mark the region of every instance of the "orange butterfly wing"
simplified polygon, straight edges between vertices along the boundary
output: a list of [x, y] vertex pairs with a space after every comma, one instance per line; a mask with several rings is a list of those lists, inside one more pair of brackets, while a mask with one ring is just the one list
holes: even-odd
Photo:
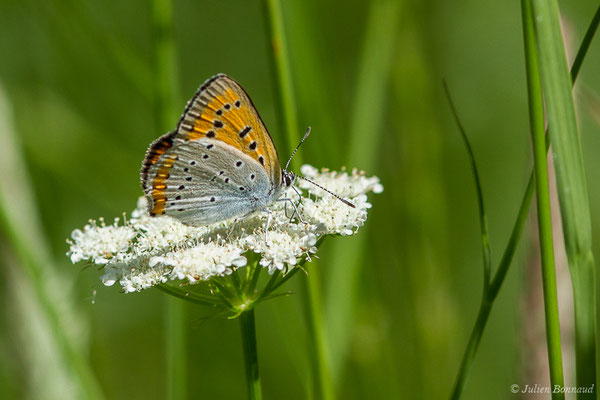
[[278, 185], [281, 181], [281, 169], [277, 152], [272, 139], [250, 98], [243, 88], [234, 80], [223, 74], [219, 74], [206, 81], [188, 104], [178, 124], [175, 138], [186, 141], [192, 141], [204, 138], [212, 138], [223, 142], [241, 151], [255, 160], [264, 167], [273, 185]]

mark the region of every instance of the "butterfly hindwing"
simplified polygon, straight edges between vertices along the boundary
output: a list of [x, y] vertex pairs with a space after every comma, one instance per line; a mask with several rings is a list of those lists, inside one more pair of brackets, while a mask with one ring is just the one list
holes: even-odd
[[199, 140], [182, 143], [178, 142], [161, 154], [156, 162], [149, 166], [144, 184], [144, 188], [149, 204], [150, 215], [169, 215], [179, 219], [190, 225], [202, 225], [249, 214], [268, 205], [272, 200], [273, 195], [268, 177], [264, 169], [252, 158], [240, 151], [218, 140], [204, 138]]
[[226, 75], [220, 74], [206, 81], [188, 104], [178, 124], [176, 137], [183, 141], [196, 141], [204, 138], [217, 140], [229, 145], [253, 159], [265, 169], [270, 181], [274, 186], [279, 184], [281, 180], [281, 170], [277, 153], [271, 137], [250, 98], [241, 86]]
[[172, 131], [160, 137], [153, 142], [152, 142], [147, 151], [142, 166], [141, 173], [140, 173], [143, 187], [147, 186], [145, 182], [147, 178], [148, 172], [151, 166], [154, 165], [163, 154], [174, 145], [175, 136], [176, 136], [177, 131]]

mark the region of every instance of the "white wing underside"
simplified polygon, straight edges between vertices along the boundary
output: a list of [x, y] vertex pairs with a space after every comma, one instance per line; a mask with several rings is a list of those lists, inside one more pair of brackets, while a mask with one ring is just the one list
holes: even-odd
[[[189, 225], [199, 226], [237, 217], [241, 217], [263, 209], [281, 194], [276, 193], [263, 167], [253, 159], [226, 143], [211, 139], [201, 139], [196, 141], [186, 142], [178, 142], [164, 153], [161, 158], [177, 155], [177, 159], [170, 170], [166, 188], [165, 214], [176, 218]], [[148, 170], [149, 182], [153, 181], [162, 163], [161, 159]], [[151, 196], [146, 196], [151, 202]]]

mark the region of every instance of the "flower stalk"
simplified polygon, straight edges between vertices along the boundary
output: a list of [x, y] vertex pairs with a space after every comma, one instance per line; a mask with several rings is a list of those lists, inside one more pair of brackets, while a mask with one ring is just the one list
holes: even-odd
[[255, 314], [254, 309], [250, 309], [250, 310], [242, 312], [239, 319], [240, 323], [246, 373], [248, 394], [248, 398], [251, 400], [258, 400], [262, 399], [262, 392], [259, 372], [255, 325]]

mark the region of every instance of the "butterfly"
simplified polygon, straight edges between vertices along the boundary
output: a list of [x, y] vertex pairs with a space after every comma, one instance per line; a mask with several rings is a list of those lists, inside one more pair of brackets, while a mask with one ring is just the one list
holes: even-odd
[[[223, 74], [218, 74], [205, 82], [188, 103], [175, 130], [160, 137], [149, 146], [141, 170], [141, 180], [150, 216], [169, 215], [188, 225], [201, 226], [233, 218], [242, 218], [259, 211], [265, 211], [269, 205], [280, 198], [285, 189], [293, 184], [297, 176], [286, 167], [281, 168], [277, 151], [265, 125], [247, 93], [235, 80]], [[310, 127], [303, 139], [293, 152], [292, 157], [310, 132]], [[340, 197], [340, 200], [353, 207], [355, 206]]]
[[188, 103], [175, 130], [160, 137], [149, 146], [141, 170], [141, 180], [150, 216], [169, 215], [188, 225], [199, 226], [234, 218], [247, 216], [257, 211], [265, 210], [270, 204], [281, 197], [283, 190], [294, 182], [296, 175], [281, 168], [278, 155], [272, 139], [250, 98], [240, 84], [224, 74], [219, 74], [207, 80]]

